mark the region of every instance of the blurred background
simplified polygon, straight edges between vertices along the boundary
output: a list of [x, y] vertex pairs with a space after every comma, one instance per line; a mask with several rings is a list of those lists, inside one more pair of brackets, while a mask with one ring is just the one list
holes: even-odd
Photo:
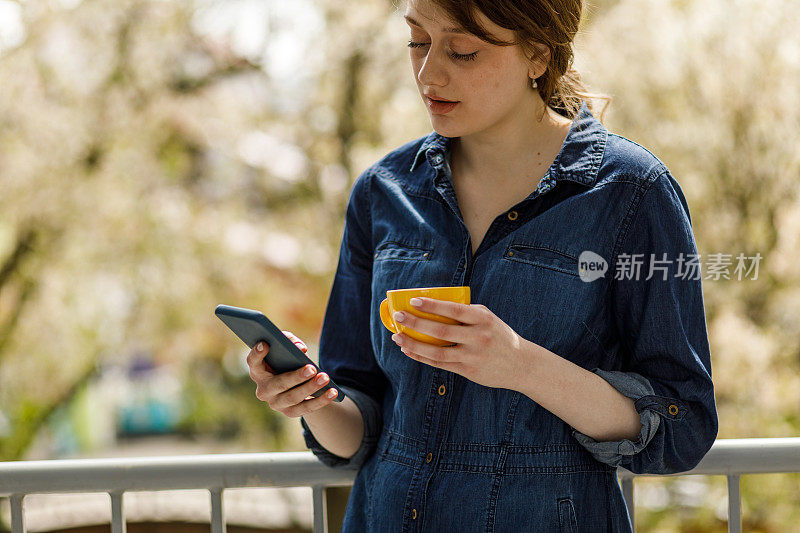
[[[289, 420], [256, 399], [244, 358], [247, 350], [212, 314], [218, 302], [258, 309], [305, 341], [314, 357], [334, 271], [348, 193], [357, 174], [388, 151], [431, 130], [410, 70], [403, 0], [0, 0], [0, 460], [305, 450], [297, 419]], [[800, 38], [800, 4], [794, 0], [593, 0], [587, 4], [575, 62], [591, 90], [614, 97], [603, 118], [606, 127], [647, 147], [666, 163], [686, 194], [701, 258], [713, 253], [762, 255], [757, 275], [703, 280], [721, 438], [791, 437], [800, 435]], [[689, 476], [677, 479], [636, 480], [637, 531], [726, 532], [727, 491], [724, 477]], [[800, 522], [800, 474], [743, 476], [742, 481], [744, 531], [787, 532]], [[303, 518], [286, 511], [286, 523], [309, 527], [311, 498]], [[0, 501], [0, 530], [8, 526], [8, 505]]]

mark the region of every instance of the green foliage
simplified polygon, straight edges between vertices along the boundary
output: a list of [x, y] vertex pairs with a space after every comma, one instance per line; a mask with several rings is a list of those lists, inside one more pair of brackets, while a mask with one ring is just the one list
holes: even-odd
[[18, 404], [16, 411], [11, 415], [12, 427], [19, 427], [23, 430], [12, 433], [10, 437], [1, 441], [2, 447], [0, 451], [3, 457], [16, 458], [20, 457], [21, 453], [30, 443], [33, 437], [33, 433], [39, 426], [39, 422], [44, 406], [32, 400], [28, 400]]

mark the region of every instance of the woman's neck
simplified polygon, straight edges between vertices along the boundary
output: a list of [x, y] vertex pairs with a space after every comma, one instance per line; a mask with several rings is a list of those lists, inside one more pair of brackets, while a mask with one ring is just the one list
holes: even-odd
[[537, 110], [519, 113], [497, 124], [490, 129], [454, 140], [451, 155], [451, 165], [454, 174], [467, 181], [480, 181], [480, 184], [493, 187], [507, 183], [519, 183], [520, 180], [541, 178], [557, 155], [573, 122], [548, 108], [542, 117], [542, 105]]

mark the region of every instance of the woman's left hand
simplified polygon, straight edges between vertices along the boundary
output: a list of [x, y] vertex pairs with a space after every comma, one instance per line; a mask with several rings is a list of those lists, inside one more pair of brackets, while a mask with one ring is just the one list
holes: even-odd
[[422, 311], [451, 318], [462, 323], [461, 325], [450, 325], [419, 317], [400, 311], [395, 313], [394, 319], [413, 330], [457, 344], [455, 346], [441, 347], [413, 339], [402, 333], [392, 335], [392, 339], [406, 355], [419, 362], [459, 374], [474, 382], [485, 386], [513, 389], [527, 366], [525, 345], [530, 344], [485, 306], [478, 304], [465, 304], [428, 298], [418, 298], [420, 305], [414, 307]]

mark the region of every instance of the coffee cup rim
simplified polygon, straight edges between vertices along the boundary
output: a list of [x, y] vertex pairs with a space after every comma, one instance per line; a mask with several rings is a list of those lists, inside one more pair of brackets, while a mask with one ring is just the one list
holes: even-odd
[[413, 288], [397, 289], [387, 290], [387, 293], [391, 293], [410, 292], [414, 291], [416, 292], [428, 290], [435, 290], [458, 289], [469, 288], [469, 286], [443, 286], [441, 287], [435, 287]]

